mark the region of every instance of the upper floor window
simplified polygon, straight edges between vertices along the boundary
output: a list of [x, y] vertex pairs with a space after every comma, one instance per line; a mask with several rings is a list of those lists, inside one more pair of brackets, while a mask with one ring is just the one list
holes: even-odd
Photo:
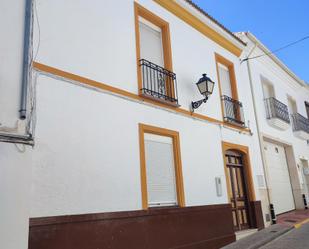
[[169, 24], [162, 19], [135, 2], [135, 16], [136, 38], [136, 42], [138, 69], [138, 78], [139, 94], [145, 97], [171, 105], [178, 106], [178, 101], [176, 79], [176, 75], [172, 70], [171, 46], [170, 39]]
[[245, 125], [243, 112], [243, 108], [242, 104], [238, 99], [238, 95], [234, 67], [233, 63], [229, 61], [220, 55], [216, 54], [215, 56], [216, 58], [217, 72], [218, 76], [219, 88], [221, 96], [222, 102], [222, 108], [224, 121], [237, 125], [243, 126]]
[[230, 74], [231, 73], [228, 67], [220, 63], [218, 63], [219, 75], [221, 86], [222, 95], [224, 95], [234, 99], [236, 99], [235, 92], [236, 90], [232, 88], [236, 87], [232, 84]]
[[290, 120], [289, 113], [287, 105], [286, 105], [275, 98], [275, 92], [273, 84], [270, 82], [265, 78], [261, 76], [261, 84], [263, 92], [264, 99], [265, 105], [266, 117], [270, 125], [281, 130], [285, 130], [289, 128]]
[[[309, 119], [302, 115], [298, 113], [297, 108], [296, 101], [290, 97], [288, 97], [288, 100], [289, 104], [288, 104], [292, 118], [293, 130], [295, 135], [302, 139], [307, 140], [309, 140]], [[306, 108], [308, 112], [307, 106], [306, 104]]]
[[164, 56], [162, 38], [162, 29], [143, 18], [139, 16], [139, 20], [140, 42], [140, 57], [153, 63], [156, 64], [161, 67], [164, 67]]
[[264, 99], [267, 99], [273, 97], [273, 98], [275, 97], [275, 93], [274, 88], [272, 84], [265, 80], [262, 80], [262, 87]]

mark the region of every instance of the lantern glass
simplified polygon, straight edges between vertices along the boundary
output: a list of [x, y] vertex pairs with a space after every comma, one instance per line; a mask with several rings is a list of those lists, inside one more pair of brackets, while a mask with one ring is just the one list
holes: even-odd
[[207, 90], [207, 82], [205, 81], [201, 81], [200, 83], [200, 80], [197, 84], [197, 86], [199, 90], [202, 95], [206, 95], [205, 94]]
[[207, 74], [203, 74], [203, 77], [199, 79], [198, 83], [197, 81], [197, 86], [199, 90], [202, 95], [207, 96], [211, 94], [212, 94], [214, 87], [214, 83], [210, 78], [205, 75]]
[[208, 89], [207, 94], [209, 95], [213, 93], [214, 85], [215, 83], [210, 80], [207, 82]]

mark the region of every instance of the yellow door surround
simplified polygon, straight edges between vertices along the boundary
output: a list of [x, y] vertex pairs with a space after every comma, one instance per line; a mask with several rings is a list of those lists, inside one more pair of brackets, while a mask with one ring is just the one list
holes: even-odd
[[224, 169], [226, 178], [227, 186], [227, 193], [230, 194], [232, 190], [230, 188], [230, 184], [229, 175], [227, 170], [226, 163], [225, 155], [226, 151], [231, 150], [237, 151], [241, 153], [243, 155], [244, 159], [245, 175], [247, 183], [248, 189], [248, 196], [250, 201], [255, 201], [256, 199], [254, 187], [252, 172], [251, 162], [249, 152], [249, 148], [246, 146], [231, 143], [223, 141], [222, 142], [222, 152], [224, 164]]

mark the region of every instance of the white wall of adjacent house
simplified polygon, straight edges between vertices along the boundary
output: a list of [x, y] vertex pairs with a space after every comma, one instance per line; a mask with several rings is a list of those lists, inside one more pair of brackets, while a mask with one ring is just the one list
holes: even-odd
[[[302, 182], [302, 175], [301, 158], [309, 158], [309, 147], [306, 140], [301, 139], [294, 134], [293, 130], [292, 119], [291, 123], [286, 130], [281, 130], [270, 125], [266, 118], [266, 111], [264, 99], [270, 97], [274, 97], [287, 106], [290, 114], [297, 112], [307, 118], [307, 116], [304, 102], [309, 100], [309, 88], [303, 86], [292, 77], [277, 64], [267, 56], [263, 56], [249, 61], [251, 69], [253, 85], [253, 90], [258, 119], [262, 140], [266, 141], [267, 140], [284, 147], [287, 154], [287, 162], [289, 165], [289, 172], [294, 195], [294, 203], [297, 208], [303, 208], [303, 203], [300, 195], [306, 191]], [[244, 54], [247, 54], [254, 46], [253, 42], [244, 37], [248, 43], [248, 47]], [[258, 46], [250, 56], [253, 57], [264, 53]], [[267, 142], [263, 142], [262, 146], [267, 148]], [[270, 166], [266, 163], [266, 168]], [[265, 206], [265, 214], [267, 208]], [[281, 206], [277, 209], [281, 210]], [[271, 180], [271, 175], [268, 180]]]
[[[33, 217], [142, 209], [138, 123], [142, 123], [178, 131], [180, 136], [180, 145], [186, 207], [190, 206], [227, 203], [227, 198], [221, 140], [249, 147], [254, 186], [258, 190], [257, 177], [263, 174], [253, 109], [247, 72], [240, 64], [238, 58], [182, 21], [151, 0], [142, 0], [138, 3], [170, 23], [173, 70], [177, 74], [179, 102], [182, 108], [189, 110], [189, 106], [192, 100], [202, 99], [195, 84], [205, 71], [216, 83], [214, 92], [206, 104], [202, 105], [196, 112], [222, 121], [221, 108], [215, 60], [215, 51], [234, 63], [239, 99], [243, 103], [246, 122], [253, 134], [242, 133], [237, 130], [187, 116], [156, 106], [118, 96], [114, 94], [83, 86], [75, 82], [40, 73], [32, 79], [36, 81], [36, 122], [35, 145], [33, 150], [27, 150], [22, 155], [13, 145], [1, 144], [0, 151], [0, 163], [9, 169], [1, 177], [11, 177], [14, 181], [7, 183], [6, 187], [11, 195], [5, 195], [4, 200], [11, 198], [13, 209], [6, 208], [4, 214], [17, 213], [23, 217], [14, 216], [11, 221], [12, 227], [19, 225], [17, 231], [21, 231], [19, 245], [5, 248], [26, 248], [28, 212]], [[136, 60], [134, 12], [133, 1], [112, 0], [104, 1], [95, 0], [91, 3], [84, 1], [36, 0], [36, 8], [34, 22], [34, 52], [38, 51], [36, 61], [47, 65], [137, 94], [138, 90]], [[217, 196], [215, 181], [215, 177], [221, 177], [223, 185], [223, 196]], [[29, 199], [30, 211], [17, 204], [20, 200], [26, 204]], [[2, 116], [10, 124], [14, 124], [12, 114]], [[14, 97], [19, 90], [16, 85], [12, 92], [12, 107], [15, 103]], [[31, 192], [27, 192], [31, 174]], [[11, 67], [7, 72], [14, 74], [16, 70]], [[17, 18], [11, 22], [18, 27]], [[259, 191], [255, 194], [259, 201]], [[20, 193], [18, 199], [15, 193]], [[5, 103], [11, 103], [6, 99]]]
[[[28, 241], [28, 227], [30, 195], [31, 163], [31, 148], [27, 148], [22, 145], [9, 144], [0, 142], [0, 240], [0, 248], [11, 249], [26, 249]], [[4, 132], [17, 133], [18, 127], [20, 96], [20, 90], [22, 75], [23, 53], [23, 40], [24, 24], [25, 2], [24, 0], [17, 1], [3, 0], [0, 4], [1, 13], [0, 18], [1, 42], [0, 43], [0, 133]]]

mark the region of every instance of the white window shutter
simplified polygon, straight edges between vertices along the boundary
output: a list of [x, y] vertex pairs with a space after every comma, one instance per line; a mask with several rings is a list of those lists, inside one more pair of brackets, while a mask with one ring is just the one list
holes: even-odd
[[140, 55], [141, 59], [145, 59], [149, 61], [162, 67], [164, 67], [163, 51], [162, 38], [162, 33], [161, 28], [158, 27], [150, 23], [146, 20], [140, 17], [139, 19], [140, 41]]
[[173, 143], [172, 138], [168, 137], [155, 135], [145, 133], [145, 147], [146, 169], [147, 185], [148, 199], [148, 203], [149, 207], [162, 206], [166, 206], [177, 205], [177, 194], [176, 189], [175, 170], [173, 150]]
[[221, 64], [218, 65], [219, 70], [219, 74], [222, 93], [222, 95], [225, 95], [229, 97], [232, 97], [232, 93], [231, 84], [230, 76], [228, 67], [225, 66]]

